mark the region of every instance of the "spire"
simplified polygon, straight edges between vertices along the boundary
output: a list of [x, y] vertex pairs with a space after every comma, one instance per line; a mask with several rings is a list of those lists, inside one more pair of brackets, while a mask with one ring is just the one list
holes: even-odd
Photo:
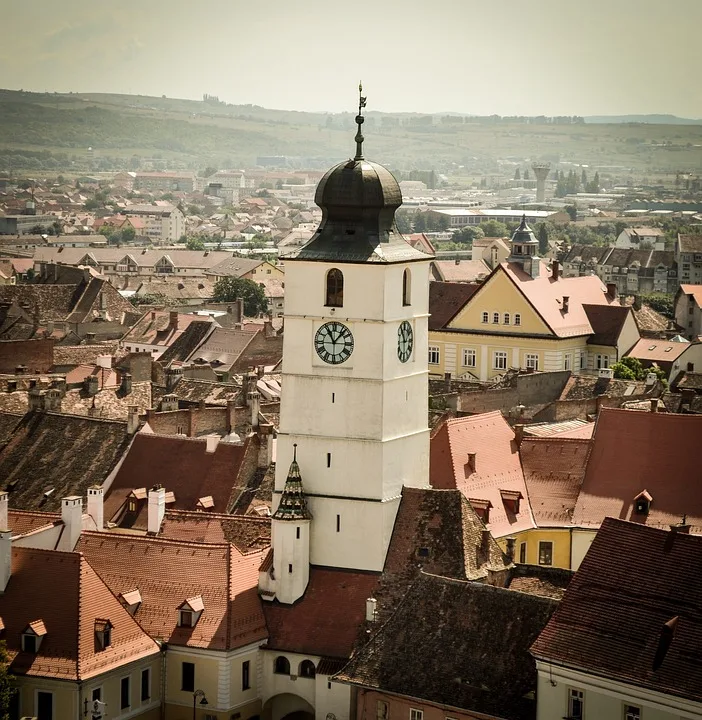
[[356, 155], [354, 159], [356, 161], [363, 160], [363, 149], [362, 147], [364, 139], [361, 129], [364, 119], [362, 114], [362, 110], [366, 105], [366, 100], [367, 98], [362, 95], [362, 83], [359, 81], [359, 107], [358, 114], [355, 119], [358, 126], [358, 130], [355, 137], [356, 145]]
[[296, 453], [297, 443], [293, 444], [294, 452], [294, 456], [292, 461], [281, 497], [280, 503], [272, 518], [278, 520], [291, 520], [295, 521], [304, 520], [310, 520], [312, 516], [307, 507], [306, 499], [303, 491], [302, 482], [299, 466], [296, 459]]

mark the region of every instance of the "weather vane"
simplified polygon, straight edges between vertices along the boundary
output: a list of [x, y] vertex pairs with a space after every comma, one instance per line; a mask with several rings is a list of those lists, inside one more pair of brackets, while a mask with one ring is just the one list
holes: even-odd
[[364, 137], [361, 131], [361, 127], [364, 121], [362, 113], [363, 108], [365, 107], [367, 98], [362, 95], [363, 90], [361, 81], [359, 84], [359, 107], [358, 114], [355, 119], [358, 126], [358, 130], [355, 137], [356, 145], [356, 155], [354, 160], [358, 161], [363, 159], [363, 150], [362, 148]]

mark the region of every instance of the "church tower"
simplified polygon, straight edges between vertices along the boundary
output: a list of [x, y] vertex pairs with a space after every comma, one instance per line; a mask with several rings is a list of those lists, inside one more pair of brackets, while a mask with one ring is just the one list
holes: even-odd
[[286, 296], [282, 394], [273, 508], [282, 503], [287, 479], [286, 470], [298, 447], [311, 519], [310, 528], [310, 562], [314, 565], [382, 571], [403, 486], [428, 487], [429, 464], [428, 395], [427, 380], [429, 267], [432, 256], [413, 248], [398, 232], [393, 215], [402, 202], [399, 185], [388, 169], [364, 159], [362, 127], [365, 98], [360, 96], [355, 157], [328, 170], [318, 185], [315, 200], [324, 213], [319, 228], [307, 244], [285, 258]]

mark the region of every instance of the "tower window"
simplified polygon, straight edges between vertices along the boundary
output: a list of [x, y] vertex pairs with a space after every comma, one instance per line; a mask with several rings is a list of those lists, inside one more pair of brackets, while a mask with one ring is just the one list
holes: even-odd
[[301, 534], [300, 531], [300, 526], [296, 527], [296, 539], [300, 539]]
[[290, 564], [288, 566], [288, 572], [291, 574], [293, 571], [293, 566], [294, 565]]
[[332, 392], [332, 404], [335, 403], [335, 394], [336, 393]]
[[403, 306], [409, 306], [411, 303], [411, 275], [409, 269], [405, 269], [403, 275]]
[[344, 282], [342, 272], [334, 267], [327, 273], [326, 280], [326, 300], [325, 305], [328, 307], [343, 307], [343, 288]]
[[336, 531], [339, 532], [340, 532], [340, 516], [341, 515], [337, 514], [336, 519]]
[[331, 466], [331, 461], [332, 457], [331, 453], [327, 453], [327, 468], [330, 468]]

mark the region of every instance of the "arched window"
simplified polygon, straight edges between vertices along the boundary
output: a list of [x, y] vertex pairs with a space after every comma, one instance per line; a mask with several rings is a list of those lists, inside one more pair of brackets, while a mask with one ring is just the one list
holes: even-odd
[[300, 663], [299, 667], [298, 672], [299, 677], [308, 678], [314, 678], [316, 673], [315, 665], [311, 660], [305, 660]]
[[403, 306], [409, 306], [411, 303], [411, 275], [409, 269], [405, 269], [403, 275]]
[[328, 271], [326, 279], [326, 300], [325, 305], [329, 307], [343, 307], [343, 288], [344, 282], [342, 272], [335, 268]]
[[274, 670], [275, 674], [283, 674], [290, 675], [290, 664], [287, 658], [283, 656], [279, 656], [275, 659]]

